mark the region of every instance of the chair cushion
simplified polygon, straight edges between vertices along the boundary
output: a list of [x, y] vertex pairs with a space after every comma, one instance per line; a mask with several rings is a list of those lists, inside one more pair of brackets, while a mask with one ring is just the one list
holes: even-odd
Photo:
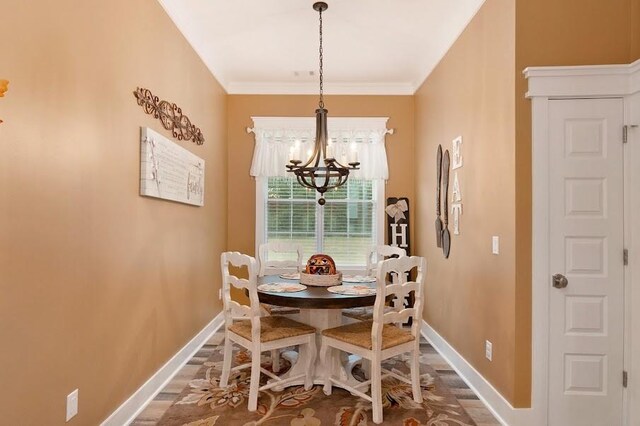
[[[364, 321], [328, 329], [322, 331], [322, 335], [367, 349], [372, 350], [372, 342], [371, 333], [373, 321]], [[403, 330], [391, 324], [385, 324], [382, 333], [382, 349], [386, 349], [415, 340], [409, 331]]]
[[[268, 316], [260, 318], [261, 328], [260, 338], [262, 342], [267, 342], [303, 335], [315, 333], [315, 328], [288, 318], [279, 316]], [[248, 340], [252, 340], [251, 329], [251, 321], [244, 320], [236, 322], [228, 328], [230, 331]]]
[[262, 302], [260, 305], [268, 314], [273, 315], [286, 315], [297, 314], [301, 311], [297, 308], [286, 307], [280, 306], [267, 304]]

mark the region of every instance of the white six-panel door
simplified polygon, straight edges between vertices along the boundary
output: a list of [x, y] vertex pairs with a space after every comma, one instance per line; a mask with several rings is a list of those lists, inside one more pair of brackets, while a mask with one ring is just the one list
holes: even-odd
[[[624, 315], [623, 248], [623, 146], [622, 142], [623, 112], [623, 99], [579, 99], [549, 101], [550, 178], [549, 182], [550, 274], [558, 274], [555, 287], [550, 288], [549, 313], [549, 425], [554, 426], [613, 426], [622, 424], [623, 392], [622, 388]], [[548, 286], [555, 282], [550, 276]]]

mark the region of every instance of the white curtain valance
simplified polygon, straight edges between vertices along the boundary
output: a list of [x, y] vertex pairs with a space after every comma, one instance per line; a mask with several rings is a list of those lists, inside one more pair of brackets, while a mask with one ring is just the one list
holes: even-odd
[[[307, 152], [313, 149], [315, 134], [315, 117], [253, 117], [254, 126], [252, 130], [255, 135], [255, 146], [250, 175], [256, 177], [292, 176], [285, 167], [289, 162], [290, 148], [299, 140], [303, 158], [308, 158]], [[328, 117], [328, 128], [329, 138], [333, 146], [335, 158], [339, 161], [348, 157], [352, 150], [356, 150], [361, 170], [351, 171], [350, 176], [359, 179], [388, 179], [388, 169], [385, 145], [385, 136], [388, 132], [386, 125], [388, 118], [360, 118]]]

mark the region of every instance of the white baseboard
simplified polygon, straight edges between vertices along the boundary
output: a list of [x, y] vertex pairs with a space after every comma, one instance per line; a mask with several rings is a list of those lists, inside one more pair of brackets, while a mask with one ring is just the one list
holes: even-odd
[[525, 426], [530, 424], [531, 413], [531, 409], [527, 408], [515, 408], [468, 362], [440, 335], [428, 324], [423, 320], [422, 322], [421, 333], [444, 359], [449, 363], [458, 374], [482, 401], [502, 425], [509, 426]]
[[181, 349], [146, 382], [103, 422], [102, 421], [101, 426], [118, 426], [127, 425], [133, 421], [144, 408], [164, 387], [173, 377], [197, 352], [206, 342], [224, 323], [223, 313], [220, 313], [208, 324], [190, 341]]

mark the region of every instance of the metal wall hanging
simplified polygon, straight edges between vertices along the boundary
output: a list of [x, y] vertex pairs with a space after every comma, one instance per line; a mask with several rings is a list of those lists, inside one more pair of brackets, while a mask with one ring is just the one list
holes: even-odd
[[[445, 258], [449, 257], [451, 245], [451, 239], [450, 232], [448, 228], [448, 220], [449, 216], [448, 207], [449, 176], [450, 160], [449, 150], [445, 151], [443, 156], [441, 144], [437, 147], [437, 178], [436, 201], [436, 211], [437, 215], [435, 223], [436, 246], [442, 248]], [[441, 211], [441, 202], [444, 198], [443, 208]], [[441, 212], [442, 211], [444, 222], [441, 218]], [[444, 190], [442, 192], [442, 186], [444, 186]]]
[[442, 235], [443, 225], [441, 217], [441, 195], [442, 161], [442, 149], [441, 145], [438, 145], [437, 154], [437, 165], [436, 163], [437, 171], [437, 178], [436, 201], [436, 211], [437, 215], [435, 223], [435, 227], [436, 243], [437, 247], [442, 247]]
[[142, 88], [138, 88], [133, 93], [137, 100], [138, 105], [142, 106], [145, 112], [160, 120], [164, 128], [172, 132], [172, 135], [179, 140], [191, 140], [198, 145], [203, 145], [204, 138], [200, 129], [191, 123], [188, 117], [182, 113], [182, 109], [175, 104], [164, 100], [160, 101], [158, 96], [153, 95], [149, 89]]
[[444, 203], [443, 207], [444, 221], [444, 227], [442, 233], [442, 247], [445, 258], [449, 257], [451, 245], [451, 237], [450, 232], [448, 228], [448, 221], [449, 215], [448, 208], [449, 174], [450, 160], [449, 151], [445, 149], [442, 167], [442, 174], [444, 190]]

